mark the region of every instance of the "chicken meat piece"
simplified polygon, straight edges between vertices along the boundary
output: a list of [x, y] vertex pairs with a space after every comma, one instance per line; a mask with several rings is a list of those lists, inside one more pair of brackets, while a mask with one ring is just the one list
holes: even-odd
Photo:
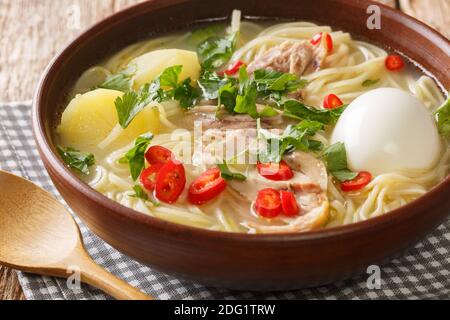
[[276, 46], [271, 48], [258, 57], [249, 64], [247, 69], [250, 74], [259, 69], [267, 69], [282, 72], [295, 74], [299, 76], [319, 70], [323, 64], [328, 52], [327, 44], [324, 35], [321, 41], [318, 45], [313, 45], [308, 41], [298, 41], [288, 40]]

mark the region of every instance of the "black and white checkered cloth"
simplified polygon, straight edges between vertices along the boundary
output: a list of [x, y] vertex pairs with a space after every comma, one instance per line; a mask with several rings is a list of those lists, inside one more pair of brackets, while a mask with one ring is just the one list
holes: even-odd
[[[90, 232], [82, 222], [76, 218], [81, 230], [86, 247], [94, 260], [119, 277], [159, 299], [384, 299], [416, 299], [420, 298], [437, 299], [450, 299], [450, 219], [441, 225], [425, 240], [418, 244], [399, 259], [395, 259], [381, 268], [381, 289], [369, 289], [367, 285], [368, 274], [366, 274], [341, 282], [317, 288], [285, 292], [267, 293], [239, 292], [207, 287], [198, 284], [177, 279], [173, 277], [153, 270], [121, 254]], [[62, 200], [50, 180], [39, 157], [33, 138], [30, 121], [30, 102], [16, 103], [0, 104], [0, 168], [26, 178], [52, 192], [58, 199]], [[27, 299], [109, 299], [103, 293], [88, 286], [83, 285], [81, 290], [74, 291], [68, 288], [65, 280], [49, 277], [37, 276], [18, 272], [19, 279]]]

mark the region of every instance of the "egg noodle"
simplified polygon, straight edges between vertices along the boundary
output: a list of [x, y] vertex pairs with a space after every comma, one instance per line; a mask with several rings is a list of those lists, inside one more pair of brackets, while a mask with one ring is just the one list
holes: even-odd
[[[331, 92], [337, 94], [344, 103], [349, 103], [365, 92], [378, 87], [395, 87], [411, 93], [424, 103], [431, 114], [444, 100], [444, 96], [436, 84], [430, 77], [408, 70], [401, 73], [388, 72], [384, 65], [387, 52], [379, 47], [365, 42], [353, 40], [350, 34], [340, 31], [334, 31], [329, 27], [306, 22], [279, 23], [268, 27], [266, 23], [234, 20], [233, 28], [240, 28], [240, 34], [237, 48], [230, 61], [241, 60], [247, 64], [259, 57], [270, 48], [287, 40], [299, 41], [308, 40], [320, 32], [328, 33], [333, 37], [334, 51], [327, 56], [322, 69], [302, 77], [308, 81], [304, 98], [305, 103], [311, 105], [320, 105], [326, 95]], [[90, 186], [121, 204], [151, 216], [182, 224], [214, 230], [234, 232], [258, 232], [257, 228], [248, 227], [247, 221], [267, 226], [266, 231], [281, 232], [291, 232], [296, 230], [293, 226], [298, 223], [297, 218], [280, 217], [273, 227], [262, 219], [254, 216], [250, 217], [248, 204], [241, 201], [238, 191], [228, 187], [222, 195], [202, 206], [196, 206], [189, 203], [185, 191], [175, 204], [156, 203], [133, 197], [135, 184], [130, 177], [129, 167], [118, 162], [133, 145], [134, 141], [128, 145], [107, 153], [102, 157], [96, 157], [96, 163], [86, 180]], [[367, 185], [357, 192], [342, 192], [331, 176], [328, 177], [328, 190], [329, 212], [323, 226], [330, 227], [349, 224], [378, 216], [406, 204], [424, 194], [432, 187], [445, 178], [448, 172], [450, 154], [447, 142], [443, 142], [442, 154], [434, 168], [423, 172], [394, 172], [378, 175]], [[144, 41], [127, 47], [100, 65], [86, 71], [74, 89], [74, 94], [85, 91], [98, 81], [125, 68], [134, 58], [153, 50], [165, 48], [187, 48], [186, 42], [191, 33], [187, 32]], [[155, 135], [151, 145], [160, 145], [172, 150], [186, 150], [192, 143], [192, 139], [187, 137], [180, 130], [179, 139], [173, 139], [173, 132], [179, 129], [179, 122], [185, 112], [176, 101], [159, 103], [155, 102], [151, 105], [158, 109], [162, 133]], [[185, 164], [187, 185], [205, 170], [205, 165]], [[316, 134], [315, 138], [328, 146], [332, 129]], [[100, 144], [104, 149], [113, 142], [117, 135], [112, 133]], [[360, 85], [368, 78], [378, 81], [369, 87]], [[245, 172], [246, 168], [236, 165], [232, 169]]]

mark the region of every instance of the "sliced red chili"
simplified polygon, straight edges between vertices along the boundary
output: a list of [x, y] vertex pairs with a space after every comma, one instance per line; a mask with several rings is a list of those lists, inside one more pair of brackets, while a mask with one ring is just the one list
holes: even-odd
[[224, 75], [225, 74], [230, 76], [235, 74], [239, 71], [240, 67], [244, 65], [244, 62], [240, 61], [242, 60], [238, 60], [234, 62], [228, 69], [224, 71]]
[[143, 170], [140, 176], [140, 182], [143, 187], [149, 191], [153, 191], [155, 187], [157, 173], [159, 172], [163, 165], [161, 164], [150, 164], [147, 168]]
[[146, 160], [151, 164], [164, 164], [169, 161], [172, 157], [172, 152], [168, 149], [164, 147], [157, 145], [155, 146], [151, 146], [147, 151], [145, 155]]
[[226, 181], [221, 177], [221, 171], [217, 168], [213, 168], [208, 170], [202, 174], [196, 179], [192, 183], [189, 188], [188, 195], [188, 199], [190, 203], [198, 205], [204, 204], [206, 202], [211, 200], [216, 197], [222, 192], [224, 191], [227, 185]]
[[[333, 41], [331, 35], [327, 33], [325, 38], [327, 45], [327, 52], [330, 53], [333, 51]], [[323, 33], [321, 32], [317, 34], [310, 40], [310, 43], [314, 45], [318, 45], [322, 39], [323, 35]]]
[[160, 201], [168, 203], [173, 203], [178, 199], [182, 192], [185, 186], [186, 182], [185, 170], [183, 164], [179, 161], [170, 159], [167, 163], [162, 166], [158, 173], [156, 177], [155, 191], [155, 195]]
[[268, 218], [273, 218], [279, 215], [282, 211], [280, 196], [280, 191], [270, 188], [266, 188], [259, 191], [255, 203], [255, 209], [258, 214], [263, 217]]
[[404, 62], [401, 56], [400, 56], [396, 54], [391, 54], [386, 57], [385, 64], [386, 68], [391, 71], [399, 71], [403, 69], [404, 67]]
[[282, 190], [281, 192], [280, 190], [280, 196], [283, 214], [286, 216], [291, 217], [298, 215], [300, 211], [300, 209], [297, 203], [295, 196], [292, 192]]
[[339, 98], [339, 97], [334, 94], [328, 94], [324, 99], [323, 103], [323, 107], [327, 109], [333, 109], [343, 105], [343, 103]]
[[259, 174], [267, 179], [277, 181], [283, 181], [291, 179], [294, 175], [292, 170], [284, 160], [279, 163], [257, 163], [257, 169]]
[[358, 174], [354, 179], [346, 181], [341, 183], [341, 189], [346, 192], [359, 190], [366, 186], [368, 184], [369, 184], [372, 179], [372, 175], [369, 172], [363, 171], [358, 173]]

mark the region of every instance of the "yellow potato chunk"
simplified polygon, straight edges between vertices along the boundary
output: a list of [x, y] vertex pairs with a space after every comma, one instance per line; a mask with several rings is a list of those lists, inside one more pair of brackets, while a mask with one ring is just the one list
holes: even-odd
[[[62, 145], [66, 147], [72, 147], [87, 152], [97, 153], [103, 151], [110, 151], [123, 146], [132, 142], [140, 135], [149, 131], [155, 134], [159, 132], [159, 113], [157, 109], [149, 106], [145, 108], [137, 115], [126, 129], [122, 129], [118, 124], [118, 118], [115, 106], [115, 101], [117, 97], [121, 97], [123, 93], [119, 91], [106, 89], [97, 89], [77, 96], [72, 100], [64, 111], [61, 118], [61, 122], [57, 130]], [[101, 143], [112, 134], [113, 128], [116, 137], [106, 144]]]
[[158, 50], [147, 53], [132, 60], [128, 65], [135, 65], [137, 70], [133, 79], [134, 81], [134, 88], [138, 90], [142, 85], [152, 81], [158, 76], [167, 68], [176, 65], [183, 65], [179, 80], [181, 81], [189, 77], [190, 77], [192, 81], [196, 81], [199, 77], [201, 67], [198, 61], [197, 55], [195, 52], [191, 51], [175, 49], [166, 49], [162, 50]]

